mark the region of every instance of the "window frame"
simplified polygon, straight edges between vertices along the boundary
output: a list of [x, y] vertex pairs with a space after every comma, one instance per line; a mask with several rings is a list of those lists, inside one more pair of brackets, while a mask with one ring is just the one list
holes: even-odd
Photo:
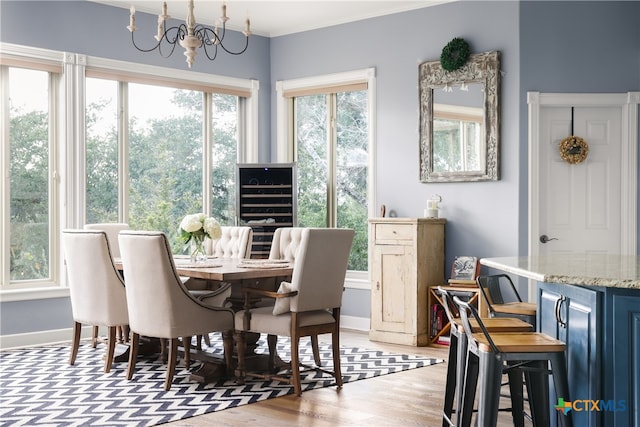
[[[275, 162], [280, 163], [288, 163], [294, 161], [294, 99], [291, 94], [325, 93], [329, 91], [342, 91], [346, 88], [365, 84], [368, 96], [368, 150], [369, 154], [367, 179], [369, 184], [367, 189], [368, 209], [368, 218], [374, 217], [376, 202], [375, 198], [376, 190], [375, 171], [376, 159], [375, 142], [376, 138], [375, 129], [377, 128], [375, 120], [376, 104], [375, 67], [351, 71], [311, 77], [280, 81], [276, 81], [276, 129]], [[345, 286], [348, 288], [369, 290], [371, 288], [370, 271], [371, 262], [369, 262], [369, 271], [347, 271]]]
[[[13, 62], [45, 66], [61, 70], [57, 87], [57, 95], [52, 91], [50, 103], [55, 110], [55, 120], [52, 131], [55, 139], [50, 152], [51, 219], [50, 234], [50, 280], [16, 284], [9, 281], [9, 256], [8, 245], [3, 242], [0, 248], [0, 264], [2, 271], [0, 286], [0, 302], [63, 297], [68, 296], [68, 290], [59, 231], [66, 228], [79, 228], [84, 225], [86, 172], [85, 167], [85, 76], [88, 69], [117, 74], [158, 81], [173, 81], [179, 84], [199, 87], [217, 88], [221, 93], [244, 94], [238, 108], [238, 131], [239, 135], [238, 160], [245, 163], [258, 163], [258, 142], [259, 80], [246, 79], [201, 73], [115, 60], [6, 43], [0, 43], [0, 57], [3, 65]], [[0, 98], [0, 112], [3, 125], [0, 164], [6, 169], [9, 163], [8, 134], [8, 101]], [[3, 235], [8, 235], [10, 223], [9, 208], [9, 181], [5, 179], [2, 186], [0, 225]], [[204, 195], [203, 200], [206, 209], [210, 209], [210, 196]], [[0, 84], [5, 85], [9, 83], [2, 77]]]

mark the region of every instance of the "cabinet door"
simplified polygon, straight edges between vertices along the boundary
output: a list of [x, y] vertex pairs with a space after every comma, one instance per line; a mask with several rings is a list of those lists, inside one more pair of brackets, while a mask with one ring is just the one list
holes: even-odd
[[415, 257], [413, 246], [409, 245], [374, 245], [373, 249], [372, 288], [372, 302], [371, 325], [372, 329], [380, 331], [408, 333], [415, 333], [415, 324], [416, 320], [414, 306], [415, 308], [416, 276], [416, 269], [412, 267]]
[[[550, 408], [557, 404], [557, 397], [563, 397], [566, 401], [585, 400], [597, 400], [602, 398], [601, 346], [601, 297], [599, 292], [570, 285], [560, 285], [544, 283], [539, 285], [538, 307], [538, 330], [561, 340], [566, 343], [567, 347], [566, 355], [569, 378], [570, 396], [557, 396], [551, 392]], [[572, 411], [573, 423], [577, 426], [594, 426], [601, 425], [601, 413], [594, 411]], [[553, 417], [552, 425], [557, 425], [557, 417]]]
[[[605, 363], [605, 400], [612, 399], [618, 406], [618, 410], [605, 412], [605, 425], [620, 426], [640, 426], [640, 296], [637, 291], [633, 291], [622, 289], [607, 290], [610, 294], [607, 300], [607, 308], [612, 314], [613, 320], [606, 325], [606, 352], [609, 356], [606, 360], [614, 363]], [[620, 404], [624, 403], [624, 409]]]

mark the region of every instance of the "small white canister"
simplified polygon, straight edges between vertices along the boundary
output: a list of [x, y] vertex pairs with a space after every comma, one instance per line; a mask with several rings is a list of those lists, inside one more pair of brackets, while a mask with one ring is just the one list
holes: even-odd
[[431, 197], [427, 202], [427, 209], [424, 210], [424, 217], [431, 218], [438, 218], [439, 214], [439, 205], [442, 201], [442, 197], [436, 194]]

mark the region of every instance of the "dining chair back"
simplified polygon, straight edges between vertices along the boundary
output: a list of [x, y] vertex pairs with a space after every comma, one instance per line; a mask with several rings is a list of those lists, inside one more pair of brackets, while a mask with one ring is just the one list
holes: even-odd
[[164, 390], [170, 389], [175, 370], [178, 346], [178, 338], [182, 338], [184, 343], [190, 344], [192, 336], [207, 334], [211, 332], [223, 332], [226, 367], [231, 367], [232, 332], [234, 327], [233, 311], [227, 308], [215, 307], [205, 304], [193, 297], [180, 279], [176, 271], [170, 246], [164, 233], [158, 232], [129, 230], [120, 232], [119, 239], [122, 256], [122, 262], [126, 286], [130, 327], [132, 332], [131, 348], [127, 378], [132, 379], [140, 335], [169, 340], [169, 358]]
[[517, 317], [535, 326], [536, 324], [536, 314], [537, 308], [535, 303], [523, 302], [510, 277], [505, 274], [499, 274], [495, 275], [485, 275], [477, 277], [477, 283], [487, 304], [488, 310], [491, 317]]
[[115, 349], [116, 335], [116, 328], [127, 324], [129, 320], [127, 306], [126, 293], [124, 283], [118, 271], [114, 266], [107, 235], [104, 231], [90, 230], [69, 230], [62, 231], [62, 238], [74, 326], [71, 355], [69, 362], [73, 366], [77, 355], [81, 333], [82, 324], [107, 327], [108, 331], [107, 352], [104, 371], [109, 373], [112, 363]]
[[128, 230], [130, 228], [128, 223], [91, 223], [89, 224], [85, 224], [84, 229], [89, 230], [100, 230], [105, 232], [110, 246], [111, 252], [111, 256], [114, 258], [120, 258], [120, 252], [118, 239], [118, 235], [120, 231], [124, 230]]
[[253, 239], [253, 231], [251, 227], [247, 226], [221, 226], [221, 238], [216, 240], [205, 239], [205, 248], [208, 255], [212, 255], [224, 258], [236, 258], [240, 259], [249, 258], [251, 251], [251, 247]]
[[[300, 382], [299, 341], [301, 337], [328, 333], [332, 335], [333, 371], [327, 371], [318, 367], [312, 368], [334, 375], [337, 386], [342, 387], [340, 363], [339, 335], [340, 313], [345, 278], [350, 252], [355, 232], [350, 229], [306, 228], [301, 231], [300, 246], [296, 253], [292, 278], [290, 284], [283, 282], [278, 292], [273, 292], [249, 288], [244, 289], [246, 300], [245, 308], [236, 313], [236, 330], [238, 337], [238, 367], [236, 374], [239, 381], [243, 381], [246, 375], [271, 378], [293, 384], [295, 393], [300, 397], [302, 388]], [[286, 377], [281, 375], [275, 376], [258, 372], [246, 372], [245, 367], [245, 336], [247, 332], [264, 333], [273, 336], [290, 336], [291, 354], [291, 377]], [[276, 305], [251, 308], [250, 303], [252, 295], [270, 296], [276, 299]]]
[[304, 227], [283, 227], [275, 229], [270, 250], [269, 259], [278, 259], [295, 260], [296, 254], [300, 245], [302, 234]]

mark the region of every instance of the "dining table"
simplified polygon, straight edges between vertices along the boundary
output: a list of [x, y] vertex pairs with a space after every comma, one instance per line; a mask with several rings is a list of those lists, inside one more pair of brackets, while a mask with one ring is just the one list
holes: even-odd
[[[223, 258], [219, 257], [208, 257], [206, 261], [197, 263], [192, 261], [188, 256], [174, 255], [174, 263], [177, 274], [182, 277], [200, 279], [213, 282], [224, 282], [232, 284], [232, 293], [230, 298], [231, 306], [234, 311], [242, 309], [244, 305], [244, 299], [241, 288], [244, 286], [255, 287], [271, 290], [275, 290], [277, 280], [290, 278], [293, 272], [293, 262], [284, 260]], [[228, 371], [221, 360], [204, 351], [191, 348], [190, 355], [192, 359], [201, 361], [202, 365], [191, 373], [191, 379], [202, 383], [209, 383], [220, 379]], [[249, 356], [247, 360], [259, 366], [266, 364], [266, 358], [254, 353], [253, 357]], [[114, 266], [122, 272], [123, 268], [121, 259], [115, 257]], [[259, 337], [256, 333], [255, 341], [252, 346], [251, 340], [247, 342], [249, 351], [253, 350]], [[286, 365], [277, 356], [276, 365]]]

